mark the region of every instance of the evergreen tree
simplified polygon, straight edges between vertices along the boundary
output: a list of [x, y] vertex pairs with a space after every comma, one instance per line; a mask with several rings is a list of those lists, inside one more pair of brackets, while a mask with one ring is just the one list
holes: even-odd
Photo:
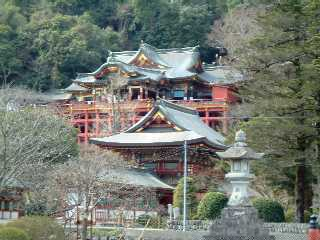
[[[245, 126], [254, 146], [266, 152], [268, 156], [264, 166], [260, 163], [260, 174], [266, 174], [275, 186], [282, 187], [287, 184], [286, 188], [294, 190], [296, 210], [296, 221], [304, 222], [304, 210], [310, 207], [311, 203], [310, 188], [312, 177], [309, 166], [315, 158], [314, 153], [314, 143], [319, 140], [319, 134], [314, 130], [319, 107], [316, 103], [316, 97], [319, 92], [319, 87], [313, 86], [316, 78], [315, 69], [309, 66], [316, 57], [307, 50], [314, 35], [310, 32], [311, 22], [310, 15], [313, 10], [307, 7], [314, 1], [292, 0], [280, 1], [275, 1], [268, 11], [259, 21], [264, 32], [252, 41], [247, 50], [243, 55], [243, 64], [248, 80], [241, 88], [240, 92], [245, 102], [250, 103], [252, 110], [252, 118]], [[294, 181], [290, 181], [293, 177]]]
[[[186, 196], [187, 206], [187, 219], [191, 219], [195, 215], [197, 211], [197, 207], [198, 203], [196, 197], [196, 189], [195, 184], [193, 179], [189, 177], [187, 177], [187, 192]], [[183, 192], [184, 186], [184, 178], [181, 178], [178, 183], [174, 191], [173, 202], [174, 207], [178, 207], [180, 209], [180, 213], [183, 213], [183, 198], [184, 190]]]

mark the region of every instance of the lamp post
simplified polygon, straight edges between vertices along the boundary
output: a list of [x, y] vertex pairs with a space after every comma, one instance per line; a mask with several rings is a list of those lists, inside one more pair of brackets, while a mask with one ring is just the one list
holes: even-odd
[[187, 211], [187, 177], [187, 142], [185, 139], [184, 144], [184, 180], [183, 197], [183, 231], [186, 231]]

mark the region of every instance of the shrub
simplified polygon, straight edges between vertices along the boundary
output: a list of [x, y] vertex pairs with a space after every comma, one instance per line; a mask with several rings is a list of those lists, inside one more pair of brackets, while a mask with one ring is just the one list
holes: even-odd
[[288, 222], [294, 222], [295, 220], [295, 212], [293, 208], [289, 208], [285, 213], [285, 221]]
[[143, 214], [143, 215], [138, 216], [137, 222], [141, 225], [146, 226], [146, 225], [150, 218], [150, 222], [152, 217], [151, 216], [147, 214]]
[[227, 205], [228, 199], [224, 194], [216, 192], [209, 192], [204, 195], [204, 196], [200, 202], [197, 210], [197, 214], [199, 219], [214, 219], [220, 216], [221, 212], [222, 209]]
[[7, 226], [12, 227], [14, 227], [20, 229], [24, 231], [30, 236], [32, 240], [44, 240], [42, 239], [59, 240], [64, 239], [64, 231], [62, 227], [54, 220], [48, 217], [44, 216], [32, 216], [28, 217], [24, 217], [13, 222], [7, 224]]
[[[192, 178], [188, 177], [187, 180], [187, 203], [188, 215], [188, 219], [191, 219], [193, 215], [197, 214], [196, 213], [198, 202], [196, 198], [196, 192], [197, 192], [194, 181]], [[178, 183], [174, 191], [173, 200], [173, 206], [175, 207], [179, 207], [180, 209], [180, 213], [182, 213], [183, 207], [183, 194], [184, 182], [184, 178], [181, 178]]]
[[144, 215], [140, 215], [137, 220], [138, 224], [143, 225], [141, 226], [146, 226], [146, 225], [149, 220], [148, 226], [146, 227], [151, 228], [164, 228], [166, 227], [166, 223], [165, 219], [160, 216], [153, 217], [147, 214], [142, 214]]
[[284, 222], [285, 220], [284, 210], [280, 203], [274, 200], [269, 199], [265, 198], [259, 198], [253, 201], [253, 205], [258, 211], [259, 218], [263, 219], [266, 222]]
[[0, 240], [30, 240], [29, 236], [22, 230], [17, 228], [9, 227], [4, 227], [0, 229]]

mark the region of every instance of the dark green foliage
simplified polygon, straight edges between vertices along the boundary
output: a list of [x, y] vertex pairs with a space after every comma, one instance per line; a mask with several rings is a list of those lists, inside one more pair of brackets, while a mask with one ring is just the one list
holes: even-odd
[[44, 240], [42, 239], [59, 240], [64, 239], [64, 231], [62, 226], [57, 223], [54, 219], [48, 217], [42, 216], [35, 216], [31, 217], [24, 217], [13, 222], [8, 223], [7, 226], [16, 228], [20, 229], [24, 231], [30, 236], [32, 240]]
[[244, 102], [249, 105], [250, 117], [248, 122], [241, 125], [247, 132], [250, 143], [256, 150], [269, 153], [264, 160], [253, 164], [257, 175], [264, 179], [273, 190], [284, 190], [295, 199], [296, 221], [304, 222], [304, 211], [311, 206], [311, 183], [313, 178], [311, 166], [319, 164], [319, 155], [316, 150], [319, 146], [319, 113], [320, 99], [319, 70], [316, 63], [319, 58], [318, 28], [319, 24], [317, 1], [286, 0], [284, 1], [271, 1], [267, 12], [258, 19], [261, 31], [248, 46], [243, 54], [241, 67], [247, 70], [248, 79], [239, 90]]
[[285, 221], [285, 217], [284, 210], [280, 203], [274, 200], [265, 198], [259, 198], [253, 201], [253, 205], [258, 211], [259, 218], [263, 219], [266, 222], [283, 222]]
[[[196, 194], [197, 190], [195, 186], [194, 180], [188, 176], [187, 181], [187, 208], [188, 214], [187, 212], [188, 219], [190, 219], [194, 217], [196, 213], [197, 209], [198, 202], [196, 198]], [[174, 207], [179, 207], [180, 209], [180, 213], [183, 213], [183, 194], [184, 182], [184, 178], [181, 178], [178, 183], [174, 191], [173, 202]]]
[[[154, 228], [165, 228], [166, 226], [166, 221], [160, 216], [158, 216], [154, 217], [147, 214], [142, 214], [144, 215], [140, 215], [137, 220], [137, 223], [143, 226], [143, 227]], [[148, 222], [148, 226], [147, 224]]]
[[[222, 16], [227, 10], [223, 0], [183, 1], [153, 0], [89, 0], [44, 0], [40, 1], [30, 0], [0, 0], [0, 64], [0, 84], [7, 83], [18, 85], [24, 85], [39, 90], [44, 91], [67, 86], [78, 72], [92, 72], [107, 59], [108, 50], [116, 51], [137, 49], [141, 40], [160, 48], [193, 46], [200, 44], [205, 47], [208, 33], [214, 20]], [[212, 53], [204, 47], [204, 59], [212, 62]]]
[[144, 215], [140, 215], [137, 220], [137, 221], [140, 225], [147, 226], [145, 225], [149, 222], [148, 221], [150, 222], [152, 217], [151, 216], [147, 214], [142, 214]]
[[22, 230], [17, 228], [11, 227], [4, 227], [0, 228], [0, 240], [31, 240], [26, 233]]
[[197, 213], [197, 217], [200, 219], [215, 219], [220, 216], [221, 212], [222, 209], [227, 205], [228, 199], [224, 194], [217, 192], [209, 192], [204, 195], [198, 206]]

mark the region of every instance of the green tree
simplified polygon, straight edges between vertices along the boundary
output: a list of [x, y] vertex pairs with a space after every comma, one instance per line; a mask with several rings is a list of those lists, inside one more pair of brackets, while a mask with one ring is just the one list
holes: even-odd
[[[197, 191], [194, 182], [192, 178], [188, 177], [187, 180], [187, 192], [186, 196], [187, 204], [187, 213], [188, 219], [191, 219], [196, 214], [198, 202], [196, 198], [196, 193]], [[181, 213], [183, 212], [183, 194], [184, 182], [184, 178], [181, 178], [178, 183], [174, 191], [173, 200], [173, 206], [179, 208]]]
[[13, 82], [20, 76], [24, 66], [24, 62], [25, 54], [24, 45], [22, 37], [23, 31], [23, 27], [27, 21], [20, 12], [20, 8], [19, 8], [7, 1], [2, 0], [0, 3], [2, 7], [0, 9], [0, 83], [5, 86]]
[[254, 118], [244, 125], [254, 147], [269, 154], [264, 166], [260, 163], [256, 169], [266, 176], [274, 186], [287, 187], [288, 192], [294, 188], [296, 211], [296, 221], [304, 222], [304, 210], [311, 205], [310, 184], [312, 178], [310, 166], [315, 159], [314, 148], [315, 142], [319, 140], [319, 135], [315, 129], [318, 117], [317, 112], [319, 108], [316, 97], [319, 93], [319, 87], [315, 83], [316, 75], [315, 68], [310, 66], [318, 56], [306, 51], [314, 34], [309, 30], [313, 20], [309, 16], [313, 14], [309, 7], [314, 1], [287, 0], [282, 2], [275, 1], [269, 10], [259, 21], [263, 32], [251, 42], [243, 55], [243, 68], [247, 70], [248, 81], [244, 83], [240, 92], [244, 100], [252, 109], [251, 114]]
[[221, 212], [222, 209], [227, 205], [228, 199], [224, 194], [217, 192], [207, 192], [201, 200], [198, 206], [197, 213], [197, 217], [201, 219], [215, 219], [220, 216]]
[[263, 219], [266, 222], [283, 222], [285, 221], [285, 217], [284, 210], [280, 203], [276, 201], [270, 199], [262, 198], [258, 198], [253, 201], [253, 205], [258, 211], [259, 218]]
[[36, 53], [35, 64], [35, 70], [39, 77], [37, 81], [31, 83], [36, 89], [45, 90], [53, 88], [65, 87], [66, 85], [70, 84], [71, 80], [75, 77], [77, 72], [90, 72], [103, 63], [106, 59], [108, 50], [118, 50], [120, 43], [120, 35], [108, 28], [104, 30], [87, 21], [87, 17], [77, 17], [61, 15], [56, 15], [43, 18], [42, 13], [35, 14], [29, 25], [31, 35], [34, 36], [33, 44], [33, 48]]
[[135, 0], [132, 7], [134, 11], [134, 19], [128, 27], [131, 29], [131, 33], [129, 34], [136, 43], [137, 44], [141, 39], [159, 48], [164, 48], [188, 46], [194, 46], [198, 44], [205, 44], [206, 36], [210, 29], [210, 25], [213, 19], [208, 6], [206, 3], [202, 5], [187, 5], [175, 3], [171, 3], [165, 0], [157, 1]]

